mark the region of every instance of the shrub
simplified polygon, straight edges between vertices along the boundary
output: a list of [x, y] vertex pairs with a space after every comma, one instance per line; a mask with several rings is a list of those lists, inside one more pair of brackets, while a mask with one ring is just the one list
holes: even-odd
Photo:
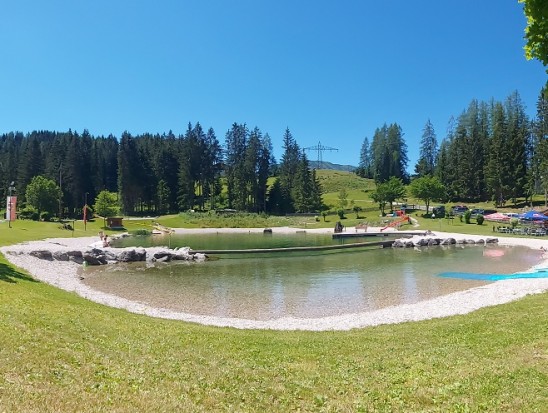
[[19, 211], [18, 217], [21, 219], [24, 219], [38, 221], [39, 217], [38, 213], [33, 207], [29, 206], [28, 206]]
[[137, 229], [130, 232], [132, 235], [141, 236], [145, 235], [143, 236], [151, 235], [152, 233], [152, 232], [146, 229]]
[[51, 214], [48, 212], [42, 212], [40, 215], [40, 220], [44, 222], [49, 222], [51, 219]]
[[470, 224], [471, 216], [471, 212], [472, 211], [468, 210], [464, 213], [464, 219], [466, 224]]
[[344, 219], [345, 217], [345, 213], [343, 209], [339, 209], [337, 212], [337, 216], [338, 215], [340, 219]]
[[478, 225], [482, 225], [484, 221], [484, 216], [482, 214], [478, 214], [476, 217], [477, 226]]

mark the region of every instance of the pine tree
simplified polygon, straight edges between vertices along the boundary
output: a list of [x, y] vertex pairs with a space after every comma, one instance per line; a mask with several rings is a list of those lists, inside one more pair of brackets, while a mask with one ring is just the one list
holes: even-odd
[[234, 123], [231, 129], [227, 132], [225, 140], [226, 145], [225, 169], [227, 182], [228, 200], [228, 204], [229, 208], [234, 208], [240, 210], [245, 210], [247, 203], [247, 186], [246, 173], [244, 163], [247, 146], [248, 132], [246, 125]]
[[25, 194], [24, 192], [26, 187], [31, 181], [33, 177], [43, 174], [43, 155], [41, 151], [39, 137], [34, 134], [28, 136], [24, 141], [21, 152], [22, 154], [18, 170], [17, 183], [18, 187], [22, 189], [19, 193], [23, 198]]
[[302, 213], [311, 212], [313, 203], [312, 201], [314, 188], [313, 185], [312, 175], [309, 168], [309, 163], [305, 154], [303, 153], [300, 158], [297, 173], [295, 177], [294, 185], [292, 194], [293, 204], [296, 212]]
[[534, 188], [543, 189], [545, 200], [545, 206], [548, 206], [548, 85], [541, 90], [537, 103], [537, 110], [536, 117], [532, 125], [533, 133], [533, 147], [532, 170], [532, 179], [535, 184]]
[[419, 159], [415, 167], [415, 173], [420, 177], [422, 176], [433, 175], [436, 167], [436, 163], [438, 156], [438, 145], [435, 130], [429, 118], [423, 130], [420, 147]]
[[279, 167], [279, 175], [281, 191], [281, 207], [282, 213], [294, 212], [295, 208], [293, 204], [293, 200], [295, 181], [299, 167], [300, 155], [300, 150], [299, 146], [287, 127], [283, 137], [283, 150], [284, 150]]
[[372, 173], [374, 179], [376, 183], [381, 183], [387, 181], [390, 176], [390, 156], [387, 138], [388, 132], [388, 128], [385, 123], [382, 128], [377, 128], [374, 133], [371, 145]]
[[205, 150], [203, 156], [202, 166], [203, 170], [203, 185], [204, 197], [209, 200], [210, 208], [214, 210], [217, 199], [221, 193], [220, 176], [222, 168], [222, 149], [213, 129], [209, 127], [205, 140]]
[[509, 149], [513, 156], [513, 161], [509, 170], [510, 178], [513, 183], [511, 190], [511, 199], [515, 205], [517, 201], [517, 198], [525, 195], [527, 186], [527, 166], [528, 162], [527, 155], [530, 136], [529, 129], [530, 125], [522, 101], [517, 91], [510, 95], [506, 101], [505, 106], [508, 125]]
[[267, 199], [268, 179], [270, 175], [272, 167], [274, 163], [272, 144], [270, 137], [267, 132], [263, 137], [260, 143], [258, 158], [257, 173], [257, 182], [258, 188], [256, 197], [259, 211], [266, 212], [267, 206]]
[[403, 133], [401, 127], [395, 123], [390, 125], [387, 132], [387, 140], [388, 152], [390, 161], [389, 166], [389, 177], [395, 177], [400, 179], [405, 182], [408, 182], [407, 166], [408, 162], [407, 150], [407, 146], [403, 138]]
[[496, 202], [496, 204], [502, 206], [509, 195], [511, 183], [509, 180], [509, 173], [508, 169], [511, 158], [508, 145], [508, 138], [506, 117], [502, 103], [496, 102], [492, 109], [492, 132], [490, 140], [489, 160], [486, 167], [486, 176], [490, 198]]
[[369, 141], [367, 137], [365, 137], [362, 144], [360, 152], [360, 160], [358, 166], [356, 170], [356, 174], [364, 178], [372, 178], [371, 168], [372, 164], [371, 150]]
[[141, 186], [139, 180], [141, 161], [138, 156], [138, 150], [134, 139], [129, 132], [125, 131], [121, 136], [118, 154], [118, 191], [119, 189], [122, 212], [127, 215], [134, 213], [141, 197]]

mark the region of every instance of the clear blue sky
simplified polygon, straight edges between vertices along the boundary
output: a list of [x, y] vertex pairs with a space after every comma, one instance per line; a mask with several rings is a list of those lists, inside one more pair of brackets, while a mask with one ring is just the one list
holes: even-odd
[[92, 135], [120, 135], [125, 129], [134, 134], [144, 133], [185, 132], [188, 122], [199, 122], [205, 128], [213, 127], [221, 143], [233, 122], [256, 126], [272, 137], [276, 158], [281, 156], [281, 138], [287, 126], [301, 147], [321, 145], [338, 148], [338, 152], [325, 152], [323, 159], [337, 163], [357, 165], [363, 138], [372, 136], [376, 127], [396, 122], [402, 127], [409, 150], [411, 172], [418, 157], [418, 145], [426, 120], [431, 119], [440, 142], [445, 135], [449, 118], [461, 114], [472, 100], [503, 100], [516, 89], [520, 94], [530, 117], [534, 116], [537, 98], [547, 76], [539, 61], [526, 61], [523, 54], [525, 18], [518, 0], [407, 1], [239, 0], [163, 0], [151, 1], [99, 0], [19, 0], [3, 2], [0, 30], [0, 133], [12, 131], [53, 130], [59, 131], [88, 129]]

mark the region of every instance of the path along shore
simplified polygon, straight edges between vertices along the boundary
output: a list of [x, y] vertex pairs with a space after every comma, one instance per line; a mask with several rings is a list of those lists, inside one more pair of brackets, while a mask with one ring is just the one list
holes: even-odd
[[[164, 308], [158, 308], [95, 290], [87, 286], [81, 281], [78, 273], [81, 266], [73, 262], [53, 261], [44, 266], [44, 261], [26, 254], [32, 250], [45, 249], [53, 251], [69, 248], [76, 249], [85, 249], [97, 244], [97, 237], [87, 238], [60, 238], [29, 242], [0, 248], [6, 259], [16, 266], [25, 270], [38, 280], [77, 294], [94, 302], [149, 316], [192, 322], [214, 326], [247, 329], [304, 330], [316, 331], [333, 330], [347, 330], [372, 326], [430, 319], [468, 313], [483, 307], [507, 303], [531, 294], [538, 294], [548, 291], [548, 278], [528, 278], [497, 281], [486, 285], [411, 304], [404, 304], [373, 311], [318, 318], [300, 318], [288, 317], [263, 321], [244, 319], [204, 316], [172, 311]], [[538, 238], [525, 238], [497, 237], [501, 246], [525, 246], [534, 249], [548, 251], [548, 239]], [[175, 229], [175, 233], [240, 233], [263, 232], [264, 228], [245, 229], [223, 228], [211, 228], [207, 229]], [[300, 229], [285, 227], [274, 227], [272, 232], [283, 233], [307, 232], [320, 233], [332, 233], [333, 229]], [[465, 234], [433, 232], [430, 237], [476, 240], [484, 237]], [[548, 269], [548, 252], [545, 252], [542, 262], [534, 268], [528, 270]], [[347, 232], [363, 231], [363, 229], [347, 228]], [[367, 228], [368, 232], [380, 231], [376, 228]]]

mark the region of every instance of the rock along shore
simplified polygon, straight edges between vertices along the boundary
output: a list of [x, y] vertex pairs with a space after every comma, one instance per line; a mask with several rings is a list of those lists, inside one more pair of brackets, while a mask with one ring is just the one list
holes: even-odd
[[203, 261], [207, 258], [204, 254], [193, 252], [189, 247], [174, 249], [170, 249], [166, 247], [157, 247], [141, 248], [129, 247], [121, 248], [103, 247], [101, 242], [93, 242], [82, 247], [81, 242], [72, 243], [66, 239], [52, 240], [30, 242], [14, 246], [14, 248], [4, 247], [0, 250], [8, 257], [15, 255], [27, 255], [41, 260], [52, 261], [70, 262], [82, 265], [99, 265], [114, 264], [120, 262], [133, 262], [146, 261], [153, 262], [186, 261]]

